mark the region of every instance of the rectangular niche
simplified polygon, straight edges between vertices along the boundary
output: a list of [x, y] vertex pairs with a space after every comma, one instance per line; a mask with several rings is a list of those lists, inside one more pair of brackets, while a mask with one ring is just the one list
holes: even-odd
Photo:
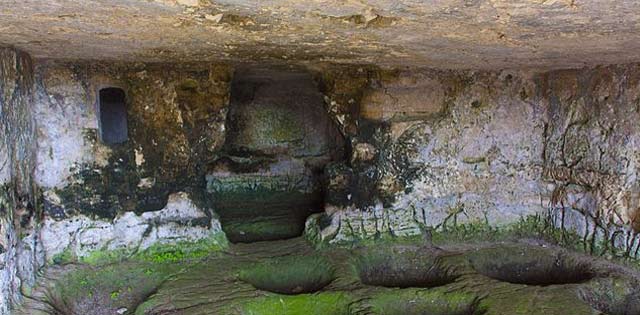
[[100, 139], [106, 144], [118, 144], [126, 142], [128, 138], [127, 112], [125, 92], [119, 88], [110, 87], [108, 88], [104, 88], [99, 91], [99, 104], [100, 126]]

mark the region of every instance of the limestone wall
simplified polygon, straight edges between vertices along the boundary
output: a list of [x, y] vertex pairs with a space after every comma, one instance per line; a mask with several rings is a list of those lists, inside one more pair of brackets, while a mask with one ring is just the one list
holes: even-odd
[[617, 248], [617, 254], [640, 258], [640, 183], [637, 178], [640, 173], [640, 127], [638, 123], [640, 116], [640, 67], [636, 65], [622, 65], [575, 71], [563, 71], [553, 72], [540, 77], [539, 82], [540, 95], [548, 109], [548, 123], [544, 137], [545, 142], [543, 180], [553, 188], [549, 196], [553, 217], [558, 226], [577, 231], [587, 245], [597, 253], [604, 253], [611, 248]]
[[[356, 125], [357, 131], [351, 135], [352, 157], [342, 167], [341, 175], [332, 178], [350, 178], [342, 183], [335, 181], [331, 183], [330, 194], [344, 195], [348, 198], [329, 197], [333, 204], [328, 208], [333, 223], [321, 232], [321, 237], [337, 242], [363, 236], [375, 237], [387, 234], [396, 235], [412, 235], [422, 233], [427, 226], [436, 228], [448, 222], [483, 221], [496, 225], [517, 221], [522, 216], [545, 211], [546, 186], [540, 181], [544, 146], [542, 135], [545, 129], [546, 107], [534, 99], [535, 84], [528, 74], [515, 72], [486, 73], [481, 72], [423, 71], [416, 72], [369, 72], [368, 81], [354, 110], [343, 110], [357, 113], [349, 124]], [[328, 100], [333, 99], [332, 91], [328, 90]]]
[[36, 271], [42, 264], [41, 253], [39, 249], [36, 219], [40, 212], [32, 176], [35, 163], [36, 136], [32, 112], [33, 82], [33, 70], [31, 58], [22, 52], [7, 48], [0, 48], [0, 314], [8, 314], [12, 304], [21, 300], [21, 291], [34, 284]]
[[[437, 229], [447, 225], [471, 222], [500, 226], [509, 225], [529, 215], [548, 215], [556, 226], [583, 237], [590, 250], [606, 250], [606, 243], [636, 257], [640, 244], [638, 233], [637, 156], [638, 118], [638, 69], [636, 64], [538, 74], [518, 71], [486, 72], [428, 71], [378, 71], [372, 70], [325, 72], [325, 92], [329, 109], [351, 140], [351, 160], [327, 170], [332, 174], [329, 189], [327, 215], [317, 216], [308, 221], [308, 233], [314, 238], [331, 242], [350, 241], [354, 238], [420, 234], [426, 229]], [[353, 88], [345, 92], [345, 85]]]
[[[557, 227], [582, 237], [584, 245], [597, 254], [606, 252], [637, 257], [640, 246], [638, 166], [640, 69], [636, 64], [544, 73], [520, 71], [487, 72], [419, 70], [383, 70], [372, 67], [332, 66], [312, 68], [327, 110], [345, 140], [346, 160], [331, 159], [325, 170], [325, 212], [308, 220], [307, 233], [314, 240], [332, 243], [393, 235], [417, 235], [426, 231], [469, 222], [504, 227], [532, 215], [546, 216]], [[40, 63], [31, 77], [29, 62], [25, 56], [7, 51], [2, 56], [2, 117], [3, 136], [0, 142], [0, 181], [6, 187], [2, 218], [2, 258], [17, 257], [21, 246], [15, 235], [26, 231], [24, 244], [42, 245], [48, 261], [61, 254], [83, 257], [97, 250], [142, 249], [158, 242], [191, 241], [211, 237], [221, 230], [206, 189], [205, 174], [217, 174], [213, 168], [223, 155], [232, 68], [221, 65], [62, 64]], [[100, 87], [118, 86], [127, 92], [129, 142], [111, 147], [100, 142], [96, 95]], [[42, 232], [32, 233], [31, 225], [42, 203]], [[17, 280], [14, 271], [24, 267], [5, 267], [2, 274]], [[23, 260], [36, 267], [43, 255], [32, 255]], [[16, 292], [16, 282], [4, 282], [4, 292]], [[32, 192], [33, 182], [43, 193], [40, 204]], [[255, 163], [249, 155], [243, 163]]]
[[[384, 235], [414, 235], [428, 229], [472, 221], [502, 227], [530, 215], [548, 215], [557, 226], [576, 232], [595, 248], [608, 244], [634, 254], [637, 249], [637, 192], [635, 155], [637, 102], [636, 65], [542, 73], [518, 71], [485, 72], [420, 70], [406, 71], [377, 69], [373, 67], [329, 67], [313, 69], [328, 111], [347, 140], [348, 160], [329, 164], [324, 173], [327, 179], [326, 212], [319, 227], [311, 219], [309, 232], [331, 242]], [[183, 67], [160, 65], [59, 65], [43, 64], [37, 72], [36, 118], [38, 122], [38, 162], [35, 179], [44, 190], [45, 218], [63, 220], [79, 215], [111, 221], [124, 214], [161, 211], [172, 193], [185, 192], [198, 208], [207, 209], [206, 196], [201, 196], [207, 165], [216, 160], [225, 138], [225, 123], [232, 68], [214, 65]], [[98, 138], [95, 92], [108, 84], [125, 88], [129, 103], [130, 141], [123, 147], [104, 146]]]
[[[43, 63], [36, 69], [37, 91], [34, 109], [38, 127], [38, 163], [34, 178], [43, 191], [44, 201], [43, 237], [58, 239], [43, 241], [48, 261], [62, 254], [73, 257], [81, 257], [100, 250], [142, 250], [155, 242], [166, 243], [214, 237], [221, 230], [216, 216], [206, 204], [202, 193], [207, 162], [214, 159], [216, 150], [223, 144], [231, 68], [209, 64], [198, 68], [190, 65], [77, 64], [73, 65]], [[97, 93], [103, 87], [120, 87], [126, 92], [129, 140], [123, 144], [107, 145], [100, 140], [99, 119]]]

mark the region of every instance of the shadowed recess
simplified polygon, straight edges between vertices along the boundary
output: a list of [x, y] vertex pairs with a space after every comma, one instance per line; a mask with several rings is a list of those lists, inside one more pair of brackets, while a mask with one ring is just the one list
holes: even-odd
[[563, 284], [580, 283], [587, 281], [595, 277], [595, 273], [587, 263], [580, 262], [561, 253], [536, 247], [497, 247], [499, 248], [482, 249], [470, 255], [470, 261], [474, 269], [481, 274], [490, 278], [510, 283], [543, 286]]
[[287, 295], [317, 292], [334, 280], [334, 270], [327, 260], [319, 256], [289, 256], [291, 257], [276, 258], [255, 264], [251, 267], [240, 272], [239, 278], [244, 281], [251, 284], [258, 289]]
[[119, 144], [127, 141], [128, 137], [127, 112], [125, 96], [125, 92], [119, 88], [104, 88], [99, 91], [100, 128], [101, 138], [104, 143], [109, 144]]
[[284, 239], [302, 235], [306, 218], [311, 214], [322, 211], [324, 203], [322, 178], [324, 166], [333, 161], [342, 159], [344, 155], [344, 146], [341, 134], [324, 109], [324, 101], [309, 73], [259, 69], [237, 70], [231, 86], [231, 101], [226, 123], [227, 133], [223, 149], [218, 158], [208, 166], [207, 179], [207, 189], [214, 208], [220, 216], [222, 226], [230, 241], [235, 243]]
[[445, 259], [436, 252], [418, 247], [414, 247], [396, 246], [382, 249], [378, 248], [367, 251], [359, 255], [355, 263], [358, 274], [361, 280], [364, 284], [376, 286], [405, 288], [412, 287], [436, 287], [445, 285], [454, 282], [459, 276], [454, 268], [446, 264]]
[[46, 293], [46, 298], [49, 308], [46, 314], [61, 315], [94, 315], [117, 314], [133, 314], [137, 306], [146, 300], [149, 296], [155, 292], [160, 284], [167, 276], [164, 271], [148, 269], [142, 267], [126, 265], [111, 265], [98, 267], [84, 267], [68, 274], [63, 278], [58, 280]]

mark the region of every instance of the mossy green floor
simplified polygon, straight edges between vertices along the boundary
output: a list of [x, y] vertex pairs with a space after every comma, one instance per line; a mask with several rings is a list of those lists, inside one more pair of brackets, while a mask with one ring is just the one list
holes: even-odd
[[[512, 315], [522, 314], [569, 315], [607, 314], [612, 315], [638, 315], [636, 306], [638, 271], [594, 258], [538, 245], [516, 243], [456, 244], [448, 249], [415, 243], [395, 244], [388, 242], [353, 248], [331, 248], [315, 250], [301, 238], [290, 240], [233, 245], [223, 252], [213, 252], [207, 257], [186, 255], [173, 259], [132, 259], [112, 264], [86, 265], [70, 264], [52, 267], [23, 310], [23, 314], [148, 314], [333, 315], [371, 314], [382, 315]], [[549, 269], [559, 265], [580, 270], [579, 276], [554, 283], [553, 279], [543, 279], [545, 286], [517, 283], [544, 276]], [[497, 275], [491, 273], [491, 267], [505, 271]]]

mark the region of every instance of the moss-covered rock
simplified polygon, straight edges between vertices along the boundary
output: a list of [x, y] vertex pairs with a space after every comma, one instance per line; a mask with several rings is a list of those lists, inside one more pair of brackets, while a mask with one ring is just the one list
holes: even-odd
[[335, 271], [329, 262], [324, 258], [320, 256], [290, 256], [260, 262], [246, 269], [241, 270], [239, 274], [240, 279], [251, 284], [258, 289], [283, 294], [292, 294], [313, 293], [318, 291], [335, 279]]
[[58, 280], [46, 293], [47, 300], [52, 309], [52, 314], [84, 314], [91, 315], [114, 314], [132, 314], [140, 303], [153, 293], [164, 280], [177, 270], [174, 266], [157, 264], [147, 267], [129, 263], [110, 265], [95, 267], [82, 266]]
[[479, 304], [480, 299], [476, 295], [462, 292], [448, 292], [445, 290], [429, 290], [404, 289], [400, 290], [386, 290], [375, 294], [366, 302], [372, 310], [371, 314], [380, 315], [419, 315], [423, 314], [436, 315], [478, 315], [485, 314], [485, 310]]
[[351, 315], [350, 304], [353, 302], [348, 293], [338, 292], [328, 292], [324, 293], [292, 296], [269, 296], [248, 301], [240, 307], [240, 314], [245, 315], [270, 315], [274, 314], [289, 315], [300, 315], [304, 314], [313, 315]]
[[363, 250], [355, 261], [355, 265], [361, 281], [365, 284], [377, 286], [405, 288], [410, 287], [437, 287], [454, 282], [461, 274], [455, 270], [455, 266], [447, 264], [447, 259], [443, 252], [419, 246], [401, 246], [389, 246], [371, 247]]
[[182, 244], [206, 244], [206, 247], [224, 248], [227, 244], [227, 240], [216, 215], [195, 205], [189, 194], [183, 193], [171, 194], [166, 207], [159, 211], [145, 212], [139, 215], [132, 212], [121, 214], [113, 220], [101, 219], [94, 219], [80, 214], [70, 218], [54, 218], [46, 217], [42, 225], [41, 236], [47, 259], [55, 261], [67, 257], [79, 260], [93, 259], [93, 257], [105, 255], [127, 256], [157, 246]]
[[[42, 155], [48, 149], [50, 160], [45, 160], [38, 170], [41, 182], [53, 191], [58, 198], [45, 198], [45, 210], [52, 218], [69, 217], [79, 214], [94, 218], [111, 219], [124, 212], [133, 211], [140, 213], [164, 208], [169, 194], [187, 190], [198, 204], [203, 204], [202, 190], [208, 159], [221, 147], [229, 94], [230, 68], [218, 64], [200, 69], [130, 65], [81, 64], [72, 67], [63, 65], [49, 67], [40, 73], [39, 88], [44, 94], [51, 93], [53, 98], [41, 97], [43, 121], [40, 127], [42, 135]], [[99, 130], [83, 116], [79, 118], [75, 108], [69, 118], [62, 112], [51, 112], [49, 102], [78, 106], [77, 102], [97, 103], [96, 92], [105, 85], [117, 85], [126, 91], [129, 137], [127, 142], [115, 145], [106, 145], [100, 141]], [[74, 120], [81, 125], [72, 128], [84, 130], [82, 135], [64, 128], [66, 120]], [[56, 136], [55, 132], [62, 133], [64, 137]], [[94, 114], [92, 110], [82, 115]], [[56, 80], [63, 76], [68, 80]], [[80, 152], [65, 152], [73, 149]]]
[[470, 262], [475, 270], [479, 273], [491, 278], [511, 283], [543, 286], [561, 284], [581, 283], [590, 280], [596, 276], [595, 272], [587, 262], [578, 260], [565, 253], [532, 246], [504, 246], [479, 250], [469, 255]]
[[283, 239], [297, 236], [302, 234], [305, 220], [310, 214], [321, 210], [322, 192], [317, 178], [302, 169], [302, 173], [273, 173], [269, 171], [238, 174], [230, 174], [210, 173], [207, 177], [207, 189], [212, 206], [219, 213], [224, 231], [232, 242], [244, 242], [249, 241]]
[[590, 304], [594, 308], [604, 313], [611, 315], [635, 315], [640, 314], [640, 279], [635, 279], [626, 275], [619, 275], [610, 277], [597, 279], [580, 289], [580, 295], [584, 301]]
[[[197, 250], [190, 253], [183, 247], [159, 249], [111, 264], [101, 265], [107, 269], [85, 265], [78, 269], [72, 263], [58, 268], [68, 269], [66, 275], [48, 287], [54, 288], [61, 284], [69, 289], [52, 291], [63, 294], [56, 301], [68, 301], [67, 305], [84, 308], [88, 315], [115, 307], [126, 307], [131, 314], [135, 303], [139, 304], [135, 312], [139, 315], [155, 315], [171, 313], [198, 314], [283, 314], [292, 315], [321, 314], [363, 314], [382, 315], [405, 314], [466, 315], [524, 315], [545, 314], [558, 315], [635, 314], [637, 271], [602, 260], [553, 247], [519, 243], [454, 243], [438, 248], [409, 240], [399, 243], [388, 241], [356, 248], [327, 248], [316, 251], [301, 239], [231, 245], [227, 252], [210, 252], [208, 256]], [[554, 260], [583, 262], [598, 276], [585, 282], [530, 285], [494, 279], [477, 272], [473, 264], [480, 261], [497, 266], [496, 270], [527, 258], [523, 251], [543, 262], [551, 262], [546, 271], [554, 274]], [[84, 296], [72, 288], [87, 288], [100, 293], [99, 298]], [[363, 270], [368, 276], [394, 280], [383, 283], [368, 283], [362, 275]], [[428, 278], [445, 279], [436, 286], [424, 285], [425, 274]], [[154, 294], [141, 303], [140, 297], [156, 284]], [[372, 272], [359, 266], [369, 267], [372, 263], [381, 267]], [[448, 270], [456, 271], [449, 278]], [[114, 272], [119, 267], [122, 274]], [[84, 277], [91, 274], [87, 282]], [[87, 285], [95, 282], [100, 285]]]

